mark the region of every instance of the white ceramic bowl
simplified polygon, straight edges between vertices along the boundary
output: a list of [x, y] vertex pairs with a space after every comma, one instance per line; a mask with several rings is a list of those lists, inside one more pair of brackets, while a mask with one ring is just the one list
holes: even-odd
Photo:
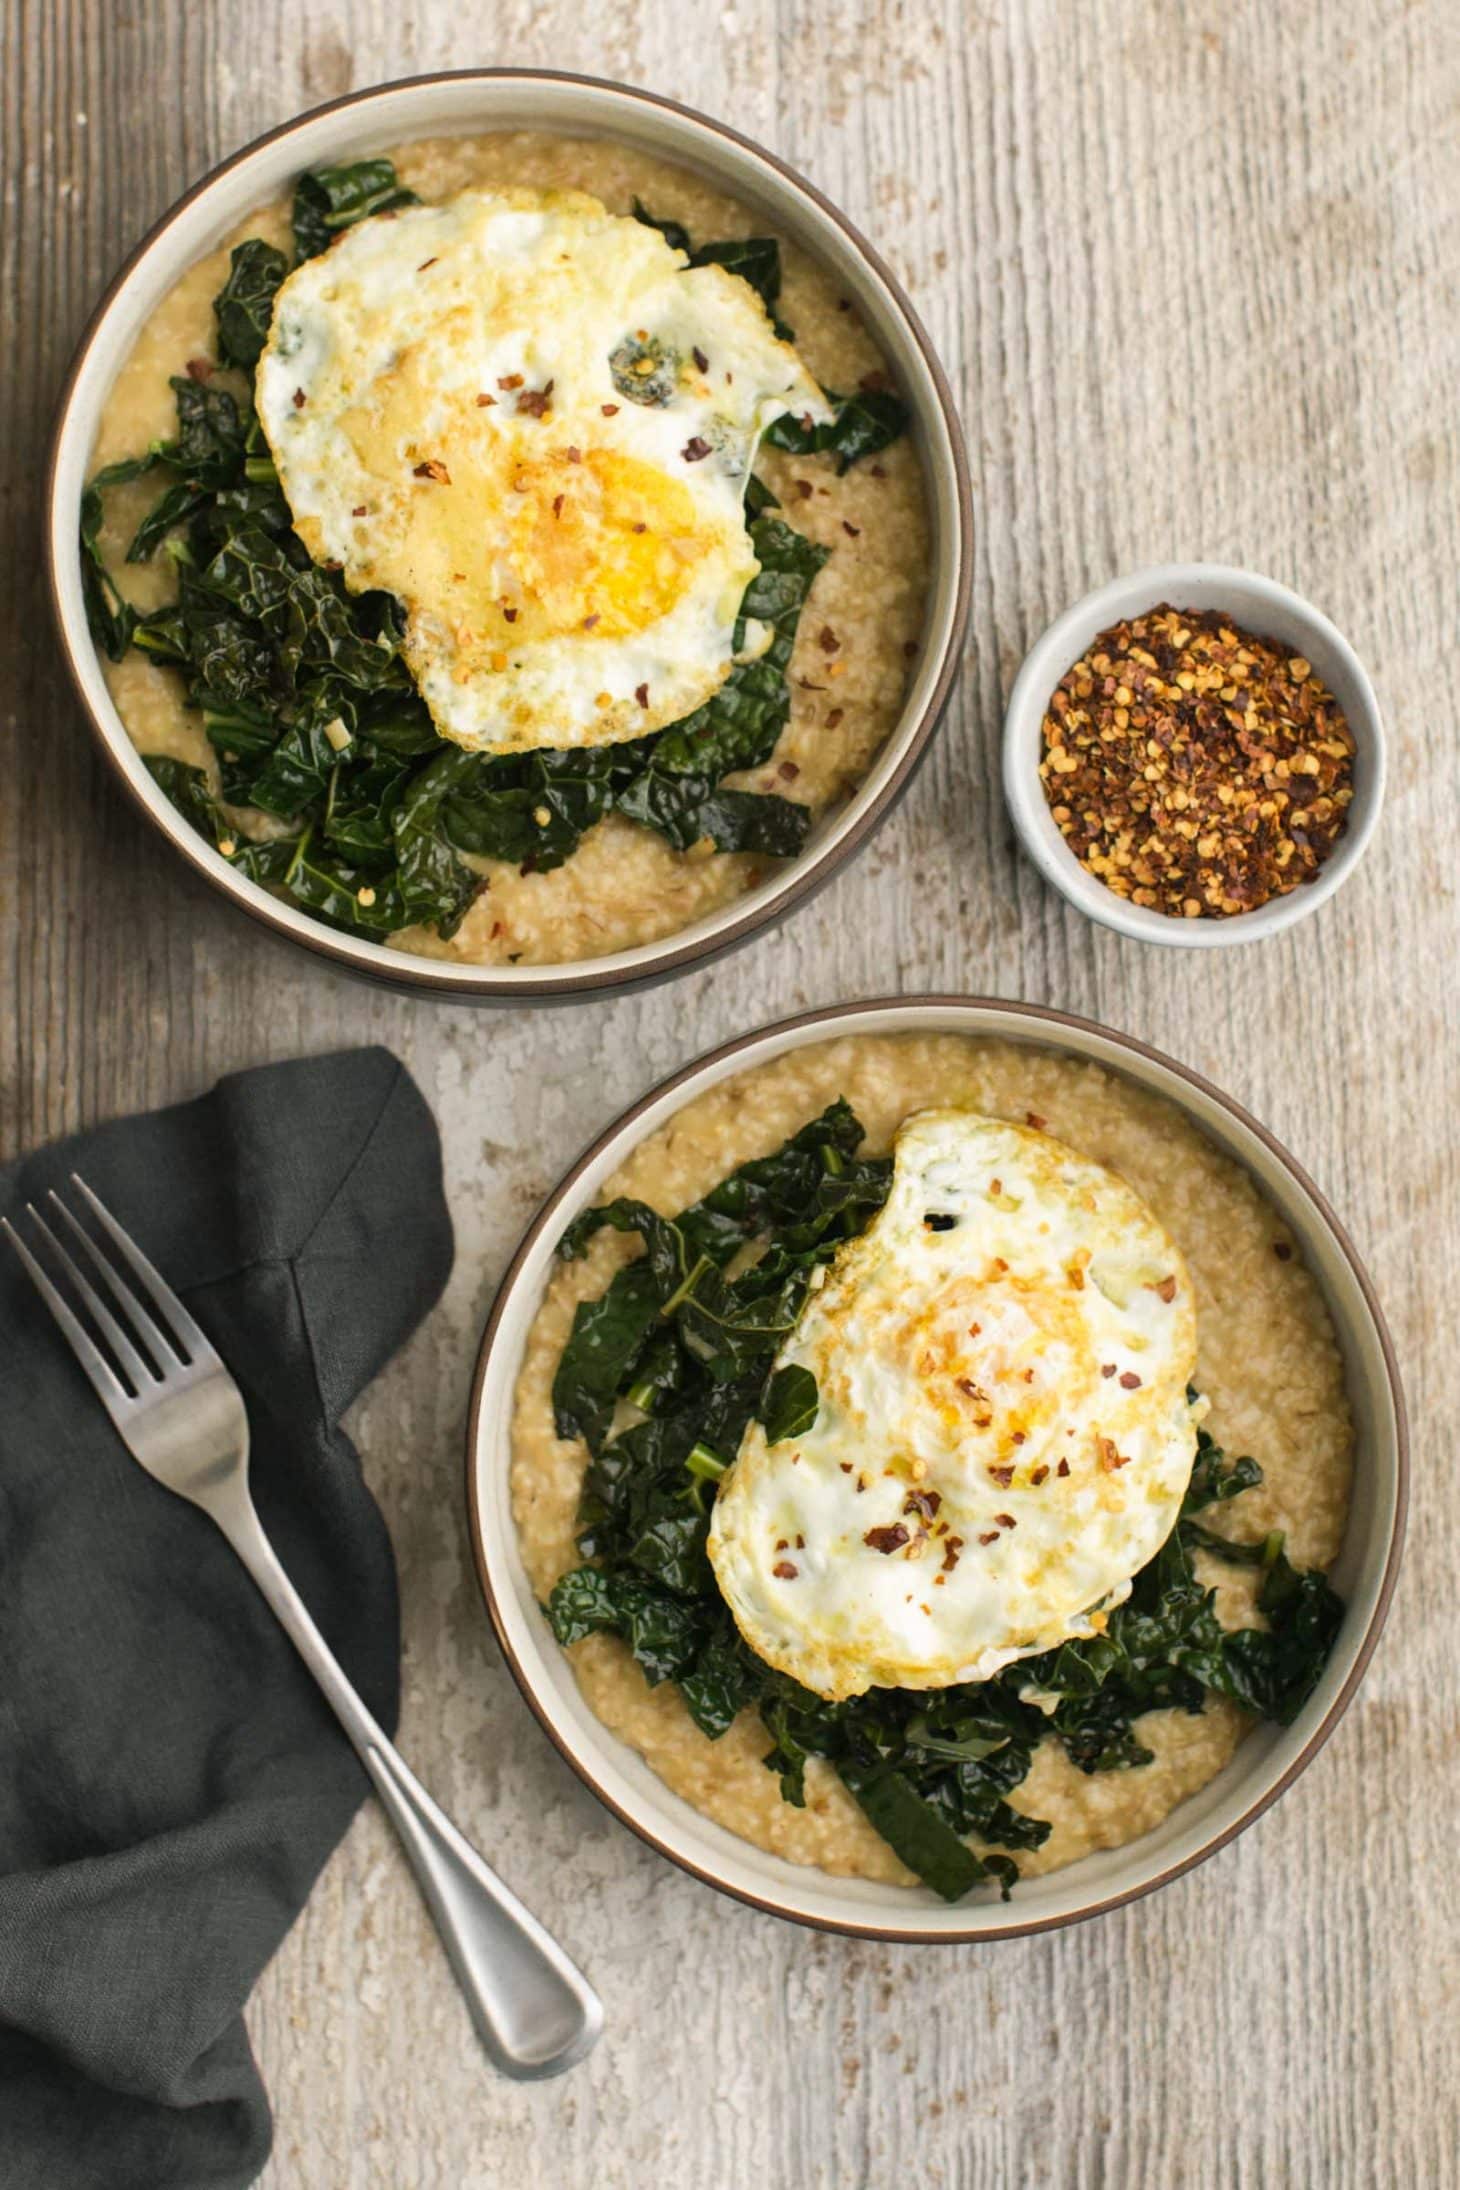
[[[1328, 618], [1291, 589], [1256, 573], [1217, 564], [1191, 563], [1150, 567], [1114, 581], [1084, 597], [1049, 626], [1026, 657], [1009, 696], [1003, 731], [1003, 779], [1006, 802], [1023, 846], [1048, 881], [1091, 918], [1127, 936], [1201, 950], [1250, 942], [1288, 928], [1326, 903], [1357, 865], [1377, 824], [1383, 799], [1385, 758], [1382, 722], [1371, 682], [1354, 650]], [[1106, 887], [1073, 854], [1053, 819], [1039, 774], [1043, 718], [1060, 679], [1100, 633], [1121, 620], [1147, 612], [1165, 601], [1182, 610], [1220, 609], [1253, 633], [1274, 638], [1311, 663], [1342, 707], [1355, 740], [1354, 793], [1345, 830], [1314, 882], [1227, 919], [1186, 919], [1130, 903]]]
[[[590, 79], [512, 69], [417, 78], [352, 95], [276, 129], [220, 166], [164, 216], [118, 274], [83, 336], [65, 384], [52, 446], [47, 505], [47, 553], [55, 613], [68, 664], [91, 725], [129, 793], [167, 840], [209, 883], [270, 928], [361, 974], [438, 994], [506, 1003], [584, 995], [648, 984], [713, 957], [790, 912], [865, 844], [905, 789], [948, 701], [967, 619], [972, 553], [971, 498], [961, 431], [946, 377], [905, 294], [876, 252], [827, 199], [779, 160], [724, 125], [643, 91]], [[910, 409], [929, 502], [932, 568], [920, 648], [899, 722], [852, 799], [816, 826], [801, 856], [745, 895], [669, 938], [601, 958], [553, 966], [467, 968], [342, 935], [271, 895], [225, 862], [178, 813], [145, 769], [113, 705], [85, 619], [76, 535], [79, 502], [103, 404], [141, 328], [184, 270], [217, 246], [253, 208], [281, 194], [301, 171], [423, 137], [480, 134], [509, 128], [613, 138], [705, 175], [829, 267], [883, 350]]]
[[[830, 1929], [886, 1939], [968, 1941], [1048, 1929], [1110, 1909], [1172, 1879], [1222, 1846], [1266, 1809], [1316, 1754], [1352, 1697], [1382, 1628], [1399, 1563], [1407, 1489], [1407, 1440], [1400, 1378], [1378, 1303], [1350, 1242], [1314, 1184], [1258, 1122], [1198, 1075], [1129, 1038], [1082, 1020], [1017, 1002], [934, 997], [880, 1000], [809, 1013], [729, 1043], [665, 1081], [609, 1128], [574, 1165], [528, 1231], [504, 1279], [483, 1339], [468, 1418], [467, 1493], [474, 1550], [490, 1616], [509, 1665], [541, 1725], [589, 1787], [646, 1841], [708, 1883], [768, 1912]], [[844, 1035], [876, 1032], [991, 1036], [1092, 1060], [1173, 1101], [1217, 1146], [1246, 1166], [1288, 1225], [1323, 1289], [1341, 1349], [1357, 1434], [1352, 1510], [1333, 1579], [1347, 1606], [1343, 1626], [1317, 1690], [1291, 1728], [1258, 1727], [1222, 1772], [1143, 1839], [1018, 1885], [1010, 1903], [972, 1899], [950, 1908], [927, 1891], [839, 1878], [764, 1853], [695, 1811], [593, 1715], [533, 1596], [519, 1553], [509, 1493], [511, 1401], [523, 1350], [564, 1226], [593, 1200], [632, 1148], [704, 1089], [796, 1048]]]

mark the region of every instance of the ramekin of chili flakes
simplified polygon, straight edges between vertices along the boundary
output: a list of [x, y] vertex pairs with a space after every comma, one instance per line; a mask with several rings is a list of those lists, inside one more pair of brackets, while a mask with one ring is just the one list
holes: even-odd
[[1271, 638], [1251, 633], [1218, 609], [1179, 609], [1166, 602], [1103, 629], [1060, 680], [1044, 712], [1039, 774], [1053, 820], [1076, 859], [1106, 888], [1135, 905], [1181, 920], [1231, 919], [1314, 881], [1344, 834], [1354, 793], [1355, 740], [1344, 713], [1306, 656]]

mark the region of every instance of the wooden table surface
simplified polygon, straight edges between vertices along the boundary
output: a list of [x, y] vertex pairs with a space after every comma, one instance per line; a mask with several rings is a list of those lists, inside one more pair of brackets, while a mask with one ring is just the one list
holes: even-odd
[[[460, 1251], [448, 1300], [358, 1410], [357, 1436], [399, 1552], [405, 1614], [404, 1747], [445, 1804], [587, 1966], [608, 2004], [608, 2033], [590, 2063], [549, 2086], [513, 2087], [486, 2067], [385, 1822], [365, 1811], [255, 1997], [249, 2020], [279, 2124], [267, 2190], [741, 2190], [741, 2186], [1436, 2185], [1460, 2181], [1456, 1563], [1460, 1362], [1448, 1289], [1457, 1282], [1456, 623], [1460, 53], [1454, 0], [740, 0], [698, 11], [653, 0], [605, 16], [565, 0], [325, 0], [307, 9], [278, 0], [11, 0], [4, 35], [3, 711], [11, 753], [0, 807], [5, 1151], [116, 1112], [182, 1097], [241, 1064], [373, 1038], [405, 1057], [442, 1120]], [[1398, 1340], [1416, 1432], [1411, 1546], [1391, 1625], [1360, 1699], [1313, 1770], [1241, 1841], [1161, 1894], [1085, 1928], [981, 1949], [896, 1949], [815, 1936], [726, 1902], [650, 1853], [596, 1805], [539, 1734], [493, 1649], [470, 1564], [459, 1483], [462, 1417], [476, 1331], [519, 1229], [581, 1143], [650, 1081], [731, 1033], [810, 1004], [923, 988], [994, 993], [1064, 1006], [1139, 1034], [1217, 1079], [1278, 1132], [1334, 1199], [1371, 1266]], [[106, 777], [63, 678], [38, 576], [40, 456], [64, 361], [105, 277], [142, 230], [217, 158], [312, 103], [395, 75], [492, 62], [583, 70], [651, 86], [727, 119], [800, 167], [873, 236], [909, 287], [961, 391], [978, 531], [971, 640], [956, 703], [912, 795], [869, 852], [785, 930], [659, 993], [582, 1008], [489, 1015], [351, 986], [217, 902], [145, 830]], [[997, 785], [1000, 704], [1027, 644], [1076, 594], [1138, 563], [1188, 556], [1252, 564], [1316, 598], [1366, 657], [1388, 720], [1393, 784], [1378, 841], [1355, 881], [1314, 920], [1264, 945], [1199, 956], [1124, 943], [1069, 912], [1014, 852]]]

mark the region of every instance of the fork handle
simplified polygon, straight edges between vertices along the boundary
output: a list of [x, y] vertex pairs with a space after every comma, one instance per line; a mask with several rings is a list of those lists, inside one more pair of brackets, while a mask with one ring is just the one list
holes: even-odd
[[481, 2040], [499, 2069], [518, 2079], [548, 2078], [569, 2068], [591, 2049], [602, 2029], [603, 2007], [584, 1977], [542, 1926], [490, 1869], [414, 1776], [350, 1683], [273, 1550], [246, 1491], [219, 1488], [207, 1508], [238, 1554], [316, 1680], [362, 1760], [398, 1833], [437, 1925]]

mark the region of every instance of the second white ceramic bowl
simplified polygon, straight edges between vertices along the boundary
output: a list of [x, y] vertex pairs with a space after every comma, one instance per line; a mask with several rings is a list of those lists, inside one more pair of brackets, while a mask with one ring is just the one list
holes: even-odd
[[[1003, 732], [1003, 784], [1009, 812], [1024, 848], [1048, 881], [1083, 913], [1124, 935], [1198, 950], [1246, 943], [1289, 928], [1331, 898], [1360, 860], [1379, 819], [1385, 780], [1384, 730], [1372, 684], [1358, 656], [1333, 623], [1299, 594], [1269, 578], [1240, 568], [1200, 562], [1150, 566], [1090, 593], [1051, 624], [1027, 655], [1009, 696]], [[1273, 638], [1310, 662], [1340, 705], [1355, 739], [1354, 794], [1345, 831], [1315, 880], [1244, 913], [1225, 919], [1185, 919], [1133, 904], [1108, 888], [1075, 856], [1054, 821], [1039, 773], [1043, 719], [1060, 679], [1101, 633], [1119, 622], [1148, 612], [1164, 602], [1185, 610], [1221, 610], [1254, 634]]]
[[[885, 999], [812, 1012], [730, 1042], [655, 1088], [606, 1131], [575, 1164], [532, 1224], [503, 1281], [482, 1344], [468, 1417], [467, 1496], [475, 1555], [488, 1609], [509, 1666], [544, 1729], [589, 1787], [647, 1842], [708, 1883], [769, 1913], [834, 1930], [896, 1941], [971, 1941], [1048, 1929], [1108, 1910], [1174, 1878], [1220, 1848], [1266, 1809], [1318, 1752], [1353, 1695], [1379, 1636], [1398, 1570], [1406, 1497], [1406, 1429], [1398, 1370], [1377, 1301], [1351, 1244], [1315, 1186], [1269, 1133], [1211, 1083], [1142, 1044], [1087, 1021], [1022, 1003], [951, 997]], [[950, 1908], [926, 1890], [837, 1877], [763, 1852], [703, 1815], [668, 1787], [591, 1710], [535, 1598], [520, 1552], [510, 1499], [512, 1398], [526, 1341], [566, 1225], [594, 1201], [633, 1148], [706, 1089], [805, 1045], [860, 1034], [961, 1034], [1034, 1045], [1098, 1064], [1175, 1103], [1217, 1147], [1246, 1167], [1291, 1231], [1324, 1293], [1344, 1362], [1356, 1436], [1354, 1484], [1345, 1541], [1332, 1575], [1347, 1611], [1322, 1679], [1293, 1725], [1256, 1727], [1220, 1774], [1140, 1839], [1019, 1885], [1009, 1903], [971, 1898]]]

